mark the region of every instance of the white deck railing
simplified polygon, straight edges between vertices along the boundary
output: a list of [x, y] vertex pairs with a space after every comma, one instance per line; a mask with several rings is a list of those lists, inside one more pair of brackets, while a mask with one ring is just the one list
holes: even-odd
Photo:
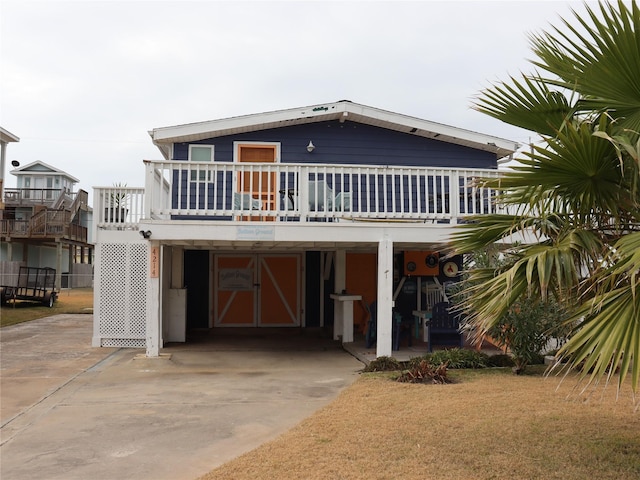
[[477, 177], [498, 177], [498, 170], [482, 169], [448, 169], [444, 168], [309, 164], [145, 161], [146, 173], [145, 188], [96, 187], [94, 198], [98, 227], [134, 227], [140, 219], [197, 219], [283, 221], [310, 221], [321, 219], [412, 221], [433, 221], [456, 224], [465, 215], [494, 213], [496, 192], [473, 183]]
[[130, 229], [137, 229], [139, 223], [144, 217], [144, 212], [145, 208], [144, 203], [146, 197], [144, 188], [138, 187], [125, 187], [115, 186], [113, 187], [94, 187], [94, 208], [93, 217], [95, 225], [99, 228]]

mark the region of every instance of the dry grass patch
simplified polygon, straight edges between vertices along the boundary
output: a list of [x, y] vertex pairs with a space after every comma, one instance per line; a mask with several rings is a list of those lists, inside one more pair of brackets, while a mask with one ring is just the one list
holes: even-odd
[[539, 375], [515, 376], [501, 369], [481, 372], [449, 372], [457, 381], [449, 385], [404, 384], [395, 382], [380, 374], [365, 375], [340, 395], [334, 402], [277, 439], [212, 471], [201, 479], [368, 479], [512, 479], [516, 478], [579, 479], [591, 478], [624, 480], [640, 478], [640, 414], [634, 410], [629, 389], [625, 398], [615, 401], [615, 388], [609, 388], [601, 398], [578, 398], [571, 395], [574, 379], [567, 379], [556, 392], [557, 378], [544, 379]]
[[15, 305], [10, 301], [5, 305], [0, 308], [0, 326], [6, 326], [58, 314], [78, 314], [93, 313], [93, 288], [75, 288], [62, 290], [52, 308], [47, 307], [39, 303], [24, 301], [17, 301]]

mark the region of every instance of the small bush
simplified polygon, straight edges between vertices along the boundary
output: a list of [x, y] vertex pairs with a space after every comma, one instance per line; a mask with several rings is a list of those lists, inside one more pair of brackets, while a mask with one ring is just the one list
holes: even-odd
[[489, 355], [488, 364], [489, 367], [513, 367], [515, 364], [513, 359], [510, 355], [506, 354], [499, 354], [490, 356]]
[[488, 332], [492, 338], [498, 341], [498, 345], [502, 347], [508, 347], [512, 355], [515, 364], [513, 370], [516, 375], [525, 371], [527, 365], [536, 364], [544, 361], [541, 353], [552, 338], [565, 339], [568, 333], [564, 322], [565, 316], [562, 306], [552, 300], [543, 302], [538, 299], [524, 297], [519, 301], [514, 303], [508, 311]]
[[544, 363], [544, 355], [543, 355], [539, 353], [534, 355], [533, 355], [530, 360], [530, 364], [535, 365], [545, 364]]
[[418, 364], [413, 366], [410, 370], [406, 371], [396, 379], [398, 382], [411, 383], [425, 383], [442, 384], [451, 383], [450, 379], [447, 376], [447, 364], [443, 363], [436, 367], [423, 358]]
[[432, 365], [447, 364], [448, 368], [455, 369], [463, 369], [467, 368], [471, 369], [482, 368], [486, 368], [489, 364], [489, 357], [487, 354], [473, 350], [468, 350], [456, 348], [455, 349], [441, 350], [432, 353], [427, 357], [422, 357], [429, 361]]
[[392, 357], [385, 356], [381, 356], [372, 361], [364, 368], [364, 372], [372, 372], [395, 371], [402, 370], [402, 365], [399, 361]]

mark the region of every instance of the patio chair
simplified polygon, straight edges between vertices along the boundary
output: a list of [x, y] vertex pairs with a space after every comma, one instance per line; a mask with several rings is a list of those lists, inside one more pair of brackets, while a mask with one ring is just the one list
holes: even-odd
[[428, 332], [428, 351], [431, 352], [435, 340], [437, 339], [436, 344], [442, 346], [453, 346], [462, 348], [463, 344], [463, 338], [459, 328], [459, 315], [450, 312], [451, 304], [447, 302], [439, 302], [433, 306], [431, 319], [429, 323]]
[[309, 207], [309, 211], [351, 211], [351, 192], [343, 191], [334, 196], [333, 189], [324, 181], [308, 181], [309, 188], [308, 197]]
[[325, 181], [308, 181], [308, 197], [309, 211], [329, 211], [333, 209], [334, 194], [332, 190]]
[[262, 206], [262, 201], [251, 196], [251, 194], [244, 192], [233, 192], [233, 210], [261, 210]]
[[[393, 315], [392, 330], [393, 350], [399, 350], [401, 337], [408, 332], [408, 344], [410, 347], [412, 343], [411, 328], [407, 329], [403, 328], [404, 324], [402, 315], [394, 310]], [[365, 347], [369, 348], [376, 342], [377, 336], [377, 304], [375, 300], [367, 307], [367, 311], [369, 314], [369, 319], [365, 335]]]

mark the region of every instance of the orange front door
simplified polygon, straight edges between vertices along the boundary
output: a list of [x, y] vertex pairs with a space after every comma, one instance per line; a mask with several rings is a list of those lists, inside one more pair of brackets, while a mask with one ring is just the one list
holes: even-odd
[[[250, 194], [252, 197], [261, 201], [263, 210], [268, 210], [273, 211], [276, 207], [278, 188], [276, 184], [276, 176], [275, 172], [269, 172], [258, 169], [256, 171], [250, 172], [243, 172], [238, 175], [238, 186], [237, 191]], [[277, 154], [277, 146], [265, 144], [240, 144], [238, 147], [238, 162], [261, 163], [275, 163]], [[274, 217], [266, 217], [265, 220], [272, 220]], [[252, 217], [249, 219], [257, 219], [260, 217]]]
[[267, 255], [216, 255], [215, 310], [215, 326], [299, 326], [301, 315], [301, 280], [300, 255], [284, 255], [271, 254]]

